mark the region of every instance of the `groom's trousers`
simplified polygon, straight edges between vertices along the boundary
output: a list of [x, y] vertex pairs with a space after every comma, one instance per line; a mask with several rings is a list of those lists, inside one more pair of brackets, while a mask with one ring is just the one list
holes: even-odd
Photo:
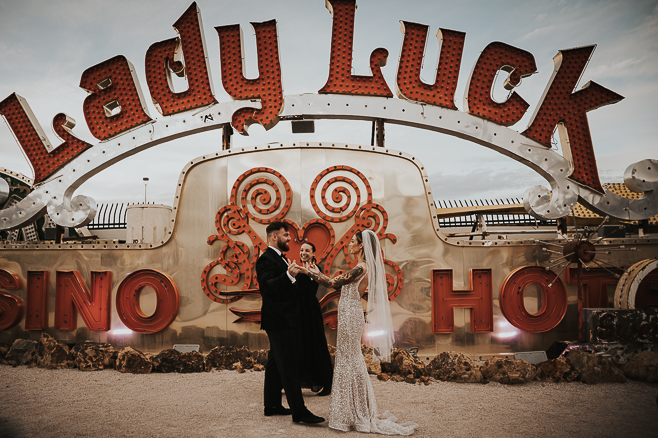
[[264, 404], [265, 408], [281, 406], [281, 390], [284, 389], [288, 403], [293, 415], [302, 415], [306, 410], [301, 390], [301, 386], [297, 354], [298, 343], [294, 329], [282, 329], [278, 330], [266, 330], [270, 344], [268, 359], [265, 369], [264, 398]]

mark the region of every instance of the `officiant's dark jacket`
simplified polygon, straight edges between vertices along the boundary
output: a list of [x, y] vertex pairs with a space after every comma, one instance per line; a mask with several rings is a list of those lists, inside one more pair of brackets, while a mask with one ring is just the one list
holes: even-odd
[[294, 329], [297, 322], [298, 308], [297, 285], [293, 284], [287, 274], [288, 266], [283, 258], [269, 247], [258, 259], [256, 265], [257, 278], [262, 298], [261, 317], [261, 329], [268, 330]]

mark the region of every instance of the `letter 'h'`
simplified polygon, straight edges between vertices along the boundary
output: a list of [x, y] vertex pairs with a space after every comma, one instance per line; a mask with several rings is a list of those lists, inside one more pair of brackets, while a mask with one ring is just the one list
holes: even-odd
[[470, 269], [470, 290], [453, 290], [453, 274], [451, 269], [432, 270], [432, 327], [434, 333], [454, 333], [454, 308], [471, 308], [471, 324], [472, 332], [493, 332], [493, 326], [492, 269]]

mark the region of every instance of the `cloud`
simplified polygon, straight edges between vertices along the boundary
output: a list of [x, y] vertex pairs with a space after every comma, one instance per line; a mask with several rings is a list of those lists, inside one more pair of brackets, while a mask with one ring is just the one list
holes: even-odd
[[645, 38], [654, 45], [658, 45], [658, 40], [655, 38], [658, 34], [658, 5], [657, 3], [651, 14], [647, 15], [642, 22], [643, 23], [636, 28], [631, 32], [634, 33]]
[[548, 183], [541, 177], [528, 168], [519, 168], [519, 166], [489, 166], [488, 168], [480, 167], [465, 173], [451, 173], [439, 172], [429, 175], [430, 183], [436, 200], [476, 200], [512, 198], [521, 198], [527, 189], [536, 185], [543, 185], [548, 187]]
[[620, 61], [596, 66], [587, 70], [589, 76], [595, 79], [611, 78], [632, 77], [640, 74], [655, 73], [656, 70], [655, 61], [647, 57], [641, 58], [630, 58]]
[[549, 36], [555, 33], [559, 26], [555, 25], [548, 25], [550, 26], [539, 27], [528, 33], [524, 36], [520, 38], [520, 41], [533, 39], [534, 38], [539, 38]]

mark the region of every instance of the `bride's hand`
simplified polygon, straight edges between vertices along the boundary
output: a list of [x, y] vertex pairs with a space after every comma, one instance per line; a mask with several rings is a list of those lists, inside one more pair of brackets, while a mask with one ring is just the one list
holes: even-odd
[[320, 271], [316, 264], [306, 263], [305, 266], [306, 270], [309, 272], [316, 274], [320, 274]]

